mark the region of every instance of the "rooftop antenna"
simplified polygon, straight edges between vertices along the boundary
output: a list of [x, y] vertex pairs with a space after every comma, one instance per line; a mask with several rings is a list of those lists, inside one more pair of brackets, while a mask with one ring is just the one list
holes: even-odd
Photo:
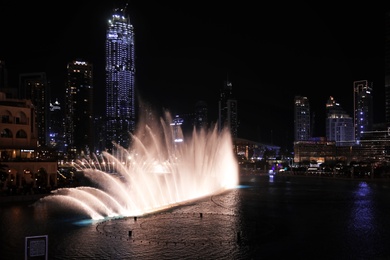
[[126, 10], [128, 5], [128, 1], [125, 5], [125, 7], [123, 8], [123, 12], [124, 14]]

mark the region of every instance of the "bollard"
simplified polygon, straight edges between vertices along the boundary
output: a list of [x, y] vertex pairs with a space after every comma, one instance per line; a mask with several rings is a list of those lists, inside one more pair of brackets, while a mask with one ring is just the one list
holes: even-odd
[[200, 218], [204, 217], [203, 216], [202, 212], [201, 214], [200, 212]]
[[137, 217], [134, 217], [134, 221], [137, 221]]
[[131, 229], [128, 233], [128, 236], [131, 237], [132, 236], [132, 232]]

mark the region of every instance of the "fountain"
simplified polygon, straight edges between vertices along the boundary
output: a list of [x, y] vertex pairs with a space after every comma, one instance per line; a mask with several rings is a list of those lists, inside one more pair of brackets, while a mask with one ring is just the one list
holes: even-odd
[[75, 166], [94, 185], [71, 188], [59, 188], [37, 202], [64, 206], [80, 212], [94, 220], [117, 217], [139, 216], [174, 206], [209, 195], [220, 193], [229, 189], [235, 188], [238, 183], [238, 168], [237, 161], [234, 155], [231, 136], [227, 128], [219, 132], [216, 126], [209, 129], [193, 129], [192, 134], [182, 142], [175, 142], [177, 135], [184, 136], [181, 126], [170, 124], [172, 117], [169, 112], [165, 112], [159, 121], [144, 119], [136, 133], [131, 135], [132, 143], [127, 149], [118, 145], [114, 145], [113, 153], [103, 152], [99, 155], [94, 154], [89, 157], [77, 161]]

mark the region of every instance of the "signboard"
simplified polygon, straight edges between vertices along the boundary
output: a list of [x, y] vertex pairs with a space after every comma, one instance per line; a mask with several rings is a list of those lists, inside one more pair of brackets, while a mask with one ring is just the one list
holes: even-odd
[[48, 237], [47, 235], [43, 235], [41, 236], [35, 236], [25, 237], [25, 260], [48, 260]]

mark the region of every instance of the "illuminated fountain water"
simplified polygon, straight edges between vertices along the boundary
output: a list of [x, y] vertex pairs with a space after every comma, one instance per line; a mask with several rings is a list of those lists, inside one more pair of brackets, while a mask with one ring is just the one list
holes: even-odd
[[180, 143], [173, 142], [176, 136], [183, 134], [180, 126], [171, 126], [172, 118], [169, 112], [155, 124], [148, 122], [142, 124], [135, 135], [131, 135], [133, 141], [131, 146], [126, 149], [116, 144], [113, 153], [103, 152], [100, 156], [94, 155], [76, 162], [75, 167], [82, 172], [94, 185], [71, 188], [62, 188], [55, 190], [52, 194], [41, 199], [38, 203], [43, 203], [66, 206], [79, 211], [95, 220], [114, 217], [138, 216], [177, 205], [181, 203], [234, 188], [238, 183], [238, 166], [233, 151], [233, 146], [230, 133], [227, 129], [220, 131], [215, 127], [209, 129], [193, 130], [192, 135]]

